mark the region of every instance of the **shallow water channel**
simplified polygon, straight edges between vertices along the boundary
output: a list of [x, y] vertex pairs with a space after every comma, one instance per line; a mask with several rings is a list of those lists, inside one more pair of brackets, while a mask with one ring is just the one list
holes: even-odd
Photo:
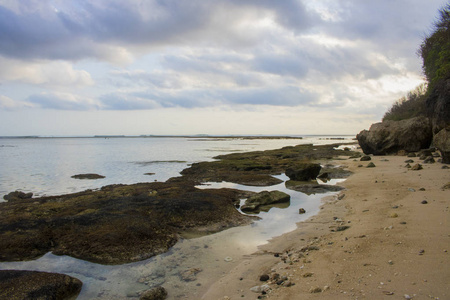
[[[284, 182], [278, 185], [267, 187], [252, 187], [223, 182], [205, 184], [198, 188], [233, 188], [258, 192], [265, 190], [277, 190], [285, 192], [291, 196], [290, 205], [284, 208], [274, 207], [267, 212], [262, 212], [257, 215], [262, 218], [250, 225], [233, 228], [211, 235], [181, 240], [168, 252], [140, 262], [121, 265], [103, 265], [92, 263], [66, 256], [56, 256], [49, 253], [34, 261], [0, 263], [0, 269], [12, 269], [33, 270], [62, 273], [78, 278], [83, 282], [83, 287], [78, 299], [111, 299], [138, 298], [139, 293], [156, 286], [163, 285], [169, 293], [168, 299], [199, 299], [209, 286], [257, 250], [258, 246], [265, 244], [273, 237], [281, 235], [296, 228], [296, 223], [305, 220], [318, 212], [322, 198], [333, 193], [309, 195], [287, 189]], [[285, 180], [289, 179], [284, 174], [275, 177]], [[299, 208], [305, 208], [306, 214], [299, 214]], [[333, 184], [341, 180], [335, 180], [326, 184]]]

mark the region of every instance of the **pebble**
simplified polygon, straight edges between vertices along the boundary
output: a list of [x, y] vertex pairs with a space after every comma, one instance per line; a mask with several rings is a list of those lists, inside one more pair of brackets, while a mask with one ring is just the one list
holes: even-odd
[[300, 208], [299, 210], [299, 214], [302, 214], [306, 213], [306, 212], [304, 208]]
[[256, 293], [260, 293], [264, 292], [267, 293], [270, 289], [269, 285], [265, 284], [266, 285], [256, 286], [253, 287], [249, 290]]
[[428, 203], [427, 200], [423, 200], [422, 202], [421, 200], [421, 204], [427, 204]]
[[262, 282], [267, 281], [268, 281], [270, 277], [268, 276], [270, 275], [264, 274], [260, 276], [260, 281], [264, 281]]
[[419, 252], [419, 255], [423, 255], [425, 252], [424, 248], [423, 250], [422, 248]]
[[393, 218], [397, 218], [398, 216], [398, 214], [397, 213], [394, 213], [390, 214], [390, 217]]
[[233, 258], [228, 256], [224, 258], [224, 261], [229, 262], [230, 262], [234, 259]]
[[318, 287], [313, 287], [310, 289], [310, 293], [320, 293], [322, 292], [322, 288]]
[[405, 293], [404, 298], [410, 300], [408, 299], [412, 299], [412, 297], [410, 295], [406, 294]]

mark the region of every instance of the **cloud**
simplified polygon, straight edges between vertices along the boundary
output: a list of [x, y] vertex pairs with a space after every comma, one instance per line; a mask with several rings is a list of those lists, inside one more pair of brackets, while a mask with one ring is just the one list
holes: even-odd
[[2, 95], [0, 95], [0, 110], [4, 110], [9, 111], [19, 110], [25, 108], [30, 108], [34, 106], [30, 103], [19, 101], [15, 101], [12, 99], [6, 96]]
[[67, 93], [46, 93], [34, 94], [28, 97], [27, 101], [33, 104], [38, 107], [45, 109], [66, 110], [82, 111], [89, 110], [98, 109], [100, 108], [99, 104], [95, 100], [88, 98]]
[[54, 87], [61, 86], [81, 87], [94, 85], [94, 81], [89, 73], [83, 70], [75, 70], [70, 63], [62, 61], [44, 61], [26, 62], [15, 59], [8, 59], [0, 56], [0, 80], [15, 81], [29, 84], [50, 86]]

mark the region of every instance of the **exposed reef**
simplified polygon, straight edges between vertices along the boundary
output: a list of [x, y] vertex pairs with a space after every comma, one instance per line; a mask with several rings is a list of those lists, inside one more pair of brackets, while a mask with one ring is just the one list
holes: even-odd
[[0, 261], [15, 261], [35, 259], [50, 251], [57, 255], [66, 255], [93, 262], [105, 264], [119, 264], [143, 260], [165, 252], [185, 233], [204, 234], [215, 232], [231, 227], [251, 223], [255, 218], [239, 213], [235, 206], [242, 198], [247, 198], [253, 193], [230, 189], [199, 189], [194, 186], [209, 181], [220, 182], [225, 181], [250, 185], [272, 185], [282, 181], [272, 176], [283, 173], [289, 168], [307, 162], [330, 159], [339, 156], [353, 156], [355, 152], [335, 149], [336, 145], [319, 146], [301, 145], [274, 150], [225, 155], [216, 157], [217, 161], [192, 164], [190, 168], [184, 170], [181, 177], [172, 178], [166, 182], [141, 183], [130, 185], [114, 185], [106, 186], [96, 191], [89, 190], [77, 193], [58, 196], [31, 198], [15, 197], [13, 201], [0, 203]]

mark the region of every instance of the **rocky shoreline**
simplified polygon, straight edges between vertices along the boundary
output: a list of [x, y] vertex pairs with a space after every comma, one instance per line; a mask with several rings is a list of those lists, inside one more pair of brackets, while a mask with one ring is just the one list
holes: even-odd
[[[229, 189], [197, 189], [196, 185], [212, 181], [218, 182], [227, 181], [247, 185], [263, 186], [272, 185], [280, 182], [274, 175], [284, 173], [289, 168], [299, 171], [309, 164], [319, 161], [325, 161], [342, 155], [355, 156], [354, 152], [347, 150], [335, 150], [336, 145], [319, 146], [301, 145], [274, 150], [225, 155], [217, 157], [218, 161], [194, 164], [182, 172], [182, 176], [170, 179], [166, 182], [143, 183], [130, 185], [116, 185], [106, 186], [97, 191], [88, 190], [78, 193], [58, 196], [34, 198], [31, 196], [12, 193], [7, 196], [8, 202], [0, 203], [0, 243], [5, 246], [0, 251], [0, 261], [15, 261], [35, 259], [50, 251], [57, 255], [66, 255], [93, 262], [105, 264], [120, 264], [143, 260], [166, 251], [177, 242], [184, 232], [206, 234], [250, 223], [256, 218], [238, 213], [235, 207], [241, 198], [250, 198], [252, 193]], [[333, 173], [328, 172], [325, 177], [333, 178]], [[314, 180], [318, 173], [308, 177]]]

